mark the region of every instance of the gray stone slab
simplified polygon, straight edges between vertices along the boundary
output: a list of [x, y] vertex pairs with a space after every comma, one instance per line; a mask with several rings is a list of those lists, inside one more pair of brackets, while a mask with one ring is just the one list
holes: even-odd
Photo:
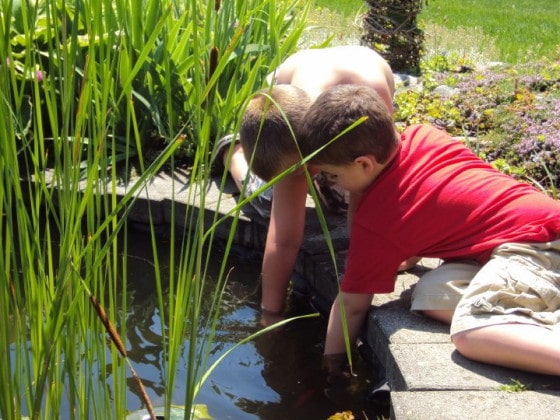
[[156, 225], [162, 225], [167, 223], [164, 210], [163, 202], [161, 201], [151, 200], [144, 197], [141, 197], [136, 199], [133, 205], [128, 210], [127, 217], [129, 221], [145, 224], [147, 225], [151, 222]]
[[[264, 239], [266, 235], [266, 225], [253, 219], [244, 211], [248, 206], [238, 209], [238, 199], [235, 187], [231, 179], [227, 179], [220, 190], [221, 180], [213, 179], [206, 185], [189, 185], [188, 173], [179, 173], [172, 176], [162, 173], [150, 180], [147, 185], [138, 191], [137, 198], [128, 216], [131, 221], [139, 223], [147, 223], [151, 220], [155, 224], [166, 224], [183, 233], [191, 221], [203, 211], [204, 222], [207, 232], [213, 230], [217, 239], [227, 239], [231, 231], [234, 230], [234, 244], [254, 249], [262, 249], [264, 245]], [[118, 190], [119, 195], [124, 195], [127, 189], [121, 185]], [[239, 218], [235, 219], [233, 215], [239, 209]], [[200, 202], [204, 202], [204, 208], [200, 208]], [[204, 193], [204, 200], [200, 197]]]
[[392, 344], [417, 344], [428, 343], [432, 344], [443, 343], [449, 343], [449, 326], [440, 322], [420, 316], [411, 313], [408, 307], [389, 307], [385, 306], [374, 308], [370, 311], [369, 318], [369, 323], [375, 323], [379, 332], [385, 336]]
[[[300, 260], [299, 264], [301, 268], [300, 272], [307, 281], [312, 289], [312, 293], [319, 295], [324, 300], [332, 302], [338, 293], [338, 287], [337, 272], [335, 269], [335, 264], [330, 254], [323, 253], [321, 254], [311, 255], [303, 254]], [[339, 275], [342, 275], [345, 259], [345, 254], [340, 252], [335, 255], [335, 260]]]
[[406, 272], [399, 274], [395, 282], [395, 290], [391, 293], [375, 295], [372, 304], [376, 306], [386, 306], [391, 307], [395, 306], [404, 307], [404, 306], [408, 307], [410, 302], [410, 295], [414, 286], [420, 277], [425, 273], [438, 266], [441, 262], [441, 260], [424, 258], [413, 268]]
[[560, 392], [548, 391], [540, 392], [528, 391], [520, 392], [490, 391], [486, 392], [476, 391], [452, 391], [446, 392], [429, 391], [425, 392], [391, 392], [392, 409], [391, 418], [398, 420], [412, 419], [417, 420], [430, 420], [434, 419], [447, 420], [497, 419], [518, 420], [524, 420], [529, 418], [537, 420], [552, 420], [560, 418]]
[[412, 315], [408, 309], [400, 308], [385, 308], [381, 309], [373, 309], [369, 314], [366, 332], [366, 340], [380, 361], [385, 367], [387, 376], [393, 389], [400, 390], [410, 389], [409, 371], [401, 365], [405, 357], [412, 357], [413, 361], [419, 361], [421, 357], [427, 358], [436, 357], [427, 351], [422, 354], [405, 353], [400, 357], [396, 357], [395, 352], [401, 349], [412, 349], [411, 345], [418, 345], [420, 349], [425, 349], [449, 344], [449, 327], [435, 321]]
[[498, 389], [501, 385], [511, 384], [516, 380], [534, 390], [543, 390], [560, 389], [560, 382], [557, 377], [541, 375], [474, 362], [463, 357], [456, 351], [452, 343], [445, 344], [440, 343], [436, 344], [389, 344], [389, 350], [397, 367], [394, 371], [390, 380], [392, 388], [397, 391], [442, 390], [483, 390], [490, 391]]
[[[304, 242], [301, 250], [310, 255], [324, 254], [329, 252], [328, 244], [315, 209], [308, 207], [306, 210], [306, 221], [304, 235]], [[325, 219], [330, 240], [335, 251], [345, 251], [348, 247], [348, 233], [345, 216], [330, 214], [325, 214]]]

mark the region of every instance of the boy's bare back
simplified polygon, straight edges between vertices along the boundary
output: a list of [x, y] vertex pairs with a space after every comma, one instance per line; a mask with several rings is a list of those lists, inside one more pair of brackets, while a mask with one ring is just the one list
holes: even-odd
[[278, 84], [289, 84], [297, 86], [304, 90], [313, 98], [330, 87], [342, 84], [355, 84], [369, 86], [375, 89], [382, 98], [391, 112], [393, 108], [394, 80], [392, 70], [386, 61], [376, 52], [369, 47], [359, 46], [339, 46], [330, 48], [302, 50], [287, 58], [275, 71], [271, 76], [271, 82]]

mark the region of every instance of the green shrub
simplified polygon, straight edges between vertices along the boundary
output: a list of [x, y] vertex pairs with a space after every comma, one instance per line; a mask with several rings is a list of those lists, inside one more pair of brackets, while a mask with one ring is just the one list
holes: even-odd
[[[195, 122], [204, 113], [212, 124], [207, 128], [212, 139], [235, 127], [243, 104], [249, 95], [263, 85], [264, 78], [273, 66], [295, 50], [302, 27], [302, 4], [280, 1], [218, 2], [196, 1], [184, 3], [173, 1], [160, 2], [146, 1], [144, 7], [134, 7], [126, 0], [113, 3], [105, 0], [77, 3], [43, 0], [30, 7], [15, 2], [13, 17], [5, 35], [11, 41], [3, 56], [8, 57], [12, 76], [9, 103], [12, 108], [28, 110], [17, 116], [26, 132], [18, 135], [42, 132], [45, 138], [55, 142], [63, 138], [71, 141], [96, 137], [92, 126], [69, 127], [67, 110], [87, 112], [82, 103], [85, 82], [107, 101], [96, 106], [107, 106], [110, 112], [104, 116], [106, 122], [105, 133], [113, 140], [105, 145], [116, 147], [115, 156], [122, 159], [124, 149], [129, 153], [156, 153], [180, 132], [182, 141], [179, 149], [193, 162], [195, 151], [201, 142], [200, 128]], [[54, 96], [47, 100], [31, 95], [48, 91], [52, 85]], [[38, 114], [46, 117], [39, 122]]]

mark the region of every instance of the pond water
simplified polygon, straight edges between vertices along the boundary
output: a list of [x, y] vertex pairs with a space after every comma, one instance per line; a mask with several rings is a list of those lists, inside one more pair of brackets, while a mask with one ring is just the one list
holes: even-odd
[[[387, 400], [372, 404], [366, 397], [376, 381], [371, 367], [360, 357], [354, 358], [356, 376], [349, 387], [332, 388], [325, 392], [328, 387], [325, 373], [321, 367], [326, 320], [322, 315], [293, 321], [275, 330], [266, 333], [234, 349], [209, 376], [198, 395], [195, 403], [206, 405], [210, 416], [215, 420], [230, 419], [326, 419], [339, 412], [352, 412], [355, 417], [338, 417], [344, 419], [369, 419], [388, 417], [389, 406]], [[156, 292], [151, 244], [146, 233], [136, 230], [128, 230], [127, 335], [123, 338], [130, 362], [142, 381], [153, 405], [157, 407], [164, 405], [163, 345], [164, 339]], [[260, 292], [259, 287], [260, 257], [242, 250], [229, 258], [228, 267], [234, 267], [229, 277], [221, 308], [221, 314], [212, 345], [211, 362], [242, 340], [261, 329], [259, 303]], [[288, 316], [317, 313], [303, 296], [293, 291], [289, 300]], [[176, 375], [172, 404], [185, 405], [187, 374], [185, 368], [180, 368]], [[131, 412], [143, 410], [144, 406], [130, 373], [127, 407]], [[169, 264], [170, 243], [160, 239], [157, 245], [163, 284]], [[215, 265], [209, 279], [216, 278], [224, 254], [217, 250], [211, 255]], [[71, 409], [63, 400], [62, 413], [71, 413]], [[187, 360], [186, 349], [182, 360]], [[110, 387], [111, 377], [106, 379]]]
[[[356, 419], [370, 419], [388, 416], [388, 404], [384, 402], [373, 405], [366, 398], [376, 379], [363, 359], [355, 358], [357, 377], [350, 388], [332, 390], [326, 395], [326, 377], [321, 365], [326, 320], [323, 316], [297, 320], [242, 345], [229, 354], [213, 372], [203, 386], [195, 402], [207, 405], [210, 416], [215, 419], [326, 419], [338, 412], [351, 411]], [[261, 262], [257, 259], [238, 255], [230, 258], [228, 265], [233, 267], [222, 305], [222, 312], [213, 345], [212, 355], [214, 359], [241, 340], [260, 329], [259, 290], [258, 278]], [[132, 299], [127, 341], [128, 354], [145, 385], [154, 406], [163, 404], [163, 387], [161, 371], [161, 330], [155, 293], [145, 286], [150, 281], [128, 282]], [[138, 279], [150, 272], [148, 260], [142, 255], [141, 240], [133, 239], [129, 252], [135, 263], [128, 266], [134, 269], [128, 277]], [[289, 316], [316, 312], [302, 297], [293, 292], [289, 304]], [[177, 372], [177, 387], [174, 391], [175, 404], [184, 403], [186, 371]], [[131, 410], [142, 408], [140, 397], [131, 390], [128, 403]], [[222, 254], [217, 250], [214, 261], [222, 261]]]

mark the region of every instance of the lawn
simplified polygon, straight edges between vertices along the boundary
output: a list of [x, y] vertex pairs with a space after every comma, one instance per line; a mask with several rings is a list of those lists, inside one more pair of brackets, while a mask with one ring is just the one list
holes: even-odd
[[361, 0], [316, 0], [315, 3], [318, 8], [325, 8], [335, 12], [339, 13], [344, 16], [349, 16], [353, 15], [361, 9], [366, 10], [366, 5], [365, 1]]
[[[464, 42], [464, 34], [470, 34], [468, 41], [479, 44], [471, 46], [483, 49], [490, 48], [493, 59], [511, 63], [522, 63], [543, 57], [558, 58], [560, 54], [560, 41], [558, 37], [560, 30], [560, 2], [556, 0], [430, 0], [424, 7], [419, 17], [419, 22], [426, 32], [428, 49], [436, 43], [444, 48], [447, 42], [453, 43], [458, 37]], [[365, 0], [316, 0], [317, 9], [326, 8], [347, 18], [353, 18], [358, 12], [367, 10]], [[340, 30], [344, 34], [346, 28]], [[438, 38], [435, 42], [434, 37]]]
[[430, 0], [421, 13], [420, 17], [429, 32], [429, 26], [435, 24], [449, 29], [464, 28], [478, 28], [487, 36], [493, 38], [496, 46], [500, 53], [500, 61], [512, 63], [522, 63], [543, 57], [558, 58], [560, 51], [560, 41], [558, 37], [560, 30], [560, 1], [554, 0]]

